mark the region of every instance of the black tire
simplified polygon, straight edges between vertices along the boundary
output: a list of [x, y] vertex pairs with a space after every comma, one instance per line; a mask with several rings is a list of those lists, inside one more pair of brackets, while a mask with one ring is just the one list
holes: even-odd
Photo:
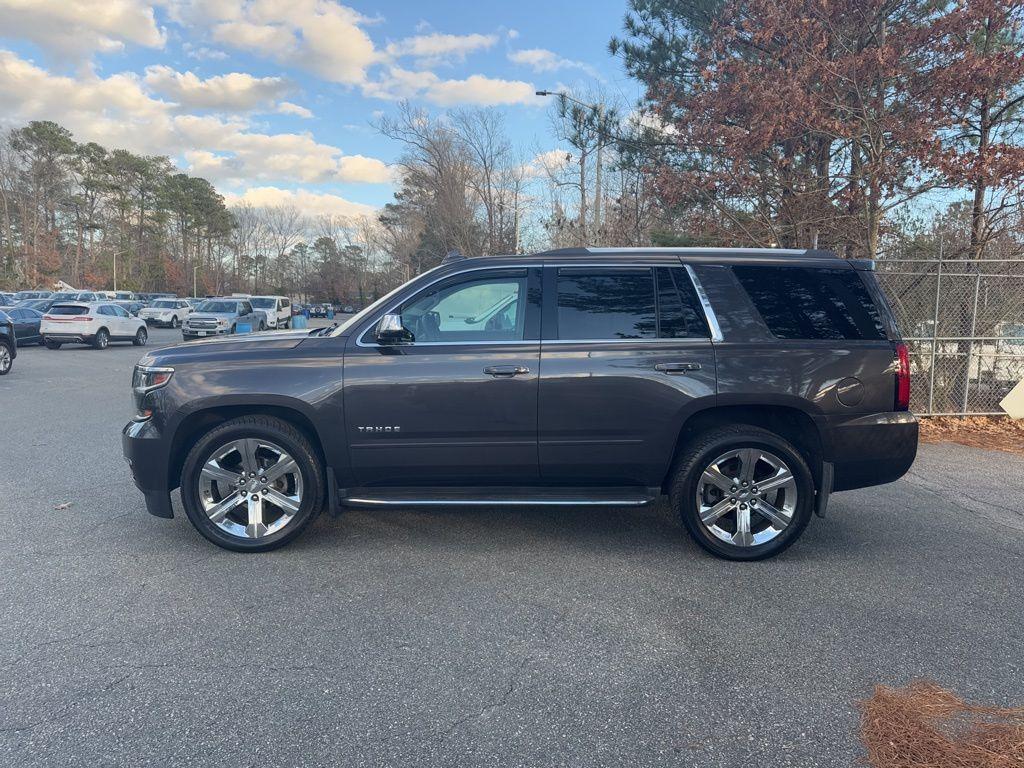
[[236, 326], [237, 325], [232, 325], [230, 331], [230, 335], [233, 335], [237, 333]]
[[[805, 459], [792, 444], [770, 431], [750, 425], [736, 425], [711, 430], [696, 437], [677, 460], [671, 479], [670, 498], [672, 506], [679, 513], [683, 524], [697, 543], [707, 551], [723, 559], [745, 561], [760, 560], [778, 555], [796, 541], [804, 531], [812, 516], [814, 503], [814, 485], [812, 476]], [[698, 484], [705, 469], [720, 456], [738, 448], [755, 448], [768, 451], [780, 458], [788, 465], [796, 483], [797, 503], [789, 524], [774, 538], [760, 545], [741, 546], [724, 541], [713, 534], [701, 521], [697, 503]]]
[[[321, 512], [325, 497], [325, 474], [321, 459], [307, 438], [289, 423], [276, 418], [265, 416], [245, 416], [231, 420], [213, 428], [198, 439], [186, 458], [180, 480], [182, 501], [186, 514], [193, 525], [205, 538], [225, 549], [242, 552], [264, 552], [283, 546], [299, 535]], [[202, 507], [199, 494], [200, 473], [211, 453], [224, 444], [243, 438], [261, 438], [273, 442], [285, 449], [295, 461], [301, 475], [304, 490], [298, 511], [290, 522], [281, 530], [257, 539], [248, 539], [227, 533], [212, 522]]]
[[133, 340], [133, 346], [145, 346], [148, 340], [148, 330], [144, 327], [140, 327], [137, 332]]
[[258, 330], [260, 332], [262, 332], [266, 330], [266, 325], [264, 321], [260, 321], [259, 323]]
[[63, 344], [60, 342], [54, 341], [44, 338], [42, 342], [47, 349], [54, 350], [59, 350]]
[[291, 328], [291, 319], [289, 318], [288, 320], [284, 321], [283, 328], [283, 329], [287, 330]]
[[173, 316], [172, 318], [171, 325], [171, 329], [175, 329], [179, 328], [179, 322], [176, 316]]
[[110, 341], [109, 332], [104, 328], [100, 328], [93, 338], [92, 342], [93, 348], [101, 350], [106, 349]]
[[13, 360], [14, 352], [12, 347], [7, 341], [0, 341], [0, 376], [7, 375], [13, 368]]

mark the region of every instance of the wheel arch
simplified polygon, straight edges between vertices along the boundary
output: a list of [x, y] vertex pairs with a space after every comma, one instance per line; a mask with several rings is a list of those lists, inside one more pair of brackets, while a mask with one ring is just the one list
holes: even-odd
[[671, 460], [668, 465], [661, 487], [667, 492], [675, 467], [680, 456], [698, 435], [722, 426], [742, 424], [763, 428], [785, 439], [798, 449], [810, 468], [817, 488], [821, 481], [823, 450], [822, 437], [818, 426], [809, 411], [791, 404], [738, 404], [714, 405], [690, 414], [680, 428]]
[[301, 402], [285, 397], [262, 400], [241, 400], [225, 403], [223, 398], [217, 398], [217, 403], [200, 404], [183, 414], [173, 427], [173, 437], [168, 458], [168, 490], [178, 487], [181, 473], [187, 455], [199, 436], [220, 424], [242, 416], [267, 416], [277, 418], [297, 428], [310, 442], [326, 470], [331, 464], [326, 460], [325, 443], [315, 426], [313, 419]]

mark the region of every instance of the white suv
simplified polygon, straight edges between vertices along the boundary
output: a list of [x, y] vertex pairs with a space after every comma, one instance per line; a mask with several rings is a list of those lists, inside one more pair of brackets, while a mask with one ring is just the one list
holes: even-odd
[[266, 316], [266, 328], [289, 328], [291, 323], [291, 303], [289, 298], [284, 296], [251, 296], [249, 299], [254, 310], [261, 312]]
[[131, 315], [123, 308], [115, 304], [99, 302], [86, 303], [69, 302], [54, 304], [41, 320], [40, 333], [46, 346], [51, 349], [59, 349], [63, 343], [76, 343], [89, 344], [98, 349], [105, 349], [111, 341], [130, 341], [137, 346], [145, 346], [148, 336], [145, 321]]
[[176, 328], [180, 327], [188, 316], [193, 310], [192, 305], [184, 299], [156, 299], [150, 306], [142, 308], [137, 316], [148, 324]]

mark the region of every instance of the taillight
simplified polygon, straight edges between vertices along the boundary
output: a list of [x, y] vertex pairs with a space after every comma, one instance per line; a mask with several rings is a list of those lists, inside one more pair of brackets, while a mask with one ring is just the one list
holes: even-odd
[[896, 343], [897, 363], [895, 389], [895, 403], [894, 410], [899, 411], [908, 411], [910, 403], [910, 369], [908, 347], [903, 343]]

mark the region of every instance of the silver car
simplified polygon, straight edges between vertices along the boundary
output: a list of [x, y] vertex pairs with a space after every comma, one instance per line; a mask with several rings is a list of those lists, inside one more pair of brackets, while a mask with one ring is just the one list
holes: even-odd
[[255, 312], [249, 300], [229, 297], [209, 299], [201, 303], [182, 325], [183, 338], [187, 340], [196, 338], [238, 333], [240, 326], [248, 326], [251, 331], [261, 331], [266, 329], [266, 319], [264, 314]]

